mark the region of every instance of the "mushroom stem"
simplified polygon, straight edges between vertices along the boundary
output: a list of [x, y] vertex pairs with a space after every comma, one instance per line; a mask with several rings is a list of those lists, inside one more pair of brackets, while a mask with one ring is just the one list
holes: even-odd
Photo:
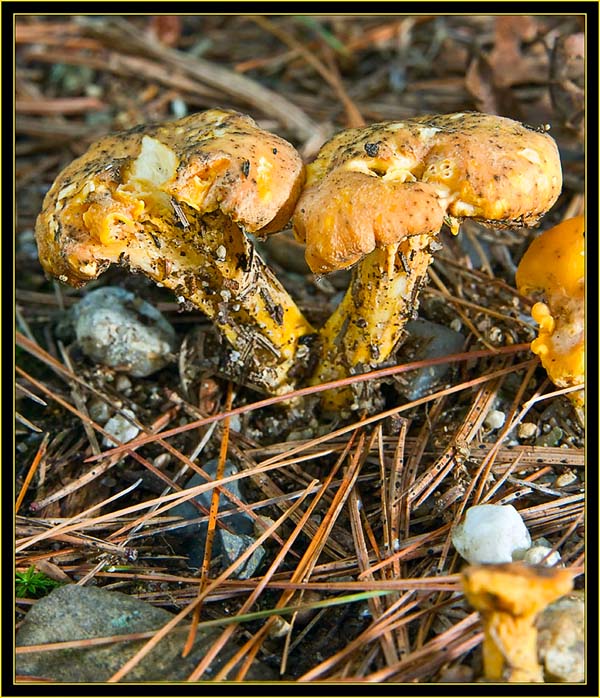
[[[178, 208], [179, 213], [171, 216], [162, 210], [160, 220], [151, 215], [145, 216], [133, 227], [124, 226], [118, 216], [116, 224], [109, 231], [110, 243], [99, 245], [95, 258], [127, 265], [133, 271], [139, 271], [160, 285], [174, 291], [180, 302], [187, 301], [207, 315], [221, 334], [235, 350], [235, 365], [230, 367], [240, 377], [249, 379], [254, 387], [270, 394], [281, 394], [293, 390], [294, 380], [290, 373], [303, 358], [308, 358], [308, 347], [302, 348], [301, 337], [315, 333], [285, 289], [255, 251], [252, 244], [235, 223], [219, 212], [197, 216], [182, 203]], [[91, 233], [94, 238], [99, 234], [95, 226], [105, 227], [107, 214], [95, 211]], [[176, 225], [176, 217], [183, 215], [186, 222], [185, 227]]]
[[[430, 234], [409, 236], [400, 242], [375, 249], [355, 266], [349, 288], [341, 301], [320, 332], [322, 343], [320, 360], [316, 367], [311, 380], [313, 384], [330, 381], [367, 370], [370, 364], [379, 364], [387, 359], [402, 334], [405, 325], [413, 316], [418, 306], [418, 294], [425, 281], [428, 267], [432, 260], [430, 248], [434, 237]], [[352, 388], [342, 388], [324, 393], [322, 403], [327, 411], [335, 411], [352, 402]]]
[[[151, 245], [129, 245], [127, 252], [129, 266], [175, 292], [178, 298], [187, 300], [209, 317], [217, 329], [234, 349], [235, 365], [229, 367], [242, 379], [247, 378], [254, 387], [270, 394], [281, 394], [291, 391], [294, 385], [293, 368], [299, 373], [303, 360], [308, 360], [309, 348], [301, 342], [303, 337], [314, 334], [314, 330], [282, 285], [263, 261], [237, 225], [221, 214], [213, 213], [199, 219], [189, 218], [189, 227], [185, 232], [175, 227], [168, 236], [163, 228], [160, 250]], [[201, 250], [197, 242], [198, 238], [203, 240]]]
[[569, 570], [528, 565], [521, 563], [506, 564], [470, 566], [463, 571], [462, 582], [465, 595], [472, 606], [480, 612], [484, 629], [483, 658], [485, 679], [492, 681], [519, 682], [543, 682], [543, 672], [538, 660], [536, 617], [547, 605], [572, 590], [572, 574]]

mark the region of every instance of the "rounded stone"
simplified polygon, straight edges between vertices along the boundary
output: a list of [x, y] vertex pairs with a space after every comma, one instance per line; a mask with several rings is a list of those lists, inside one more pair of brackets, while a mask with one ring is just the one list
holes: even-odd
[[473, 506], [467, 510], [464, 521], [456, 527], [452, 535], [452, 543], [461, 556], [471, 564], [494, 564], [512, 562], [514, 555], [531, 547], [531, 537], [520, 515], [512, 505], [502, 505], [485, 504]]
[[175, 330], [155, 307], [127, 290], [117, 287], [103, 287], [90, 292], [70, 310], [78, 343], [83, 353], [96, 362], [125, 372], [136, 377], [148, 376], [167, 365], [171, 360], [171, 355], [175, 348]]

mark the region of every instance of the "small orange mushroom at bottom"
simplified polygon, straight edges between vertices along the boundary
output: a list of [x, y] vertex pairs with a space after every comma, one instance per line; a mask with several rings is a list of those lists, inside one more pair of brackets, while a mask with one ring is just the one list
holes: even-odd
[[469, 566], [462, 573], [462, 583], [464, 594], [471, 605], [480, 613], [484, 628], [483, 657], [485, 679], [490, 681], [524, 683], [543, 682], [543, 672], [538, 660], [536, 617], [546, 606], [572, 590], [573, 576], [571, 570], [529, 565], [516, 562], [512, 563]]

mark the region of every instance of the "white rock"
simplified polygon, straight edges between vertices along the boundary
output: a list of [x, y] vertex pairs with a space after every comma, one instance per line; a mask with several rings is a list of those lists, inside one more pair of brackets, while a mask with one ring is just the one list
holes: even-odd
[[499, 410], [492, 409], [488, 413], [485, 418], [484, 422], [487, 427], [491, 429], [497, 429], [503, 426], [506, 418], [505, 413]]
[[550, 567], [555, 565], [562, 559], [558, 551], [554, 551], [549, 555], [551, 548], [541, 545], [535, 545], [524, 552], [522, 559], [525, 562], [532, 565], [541, 565]]
[[513, 560], [521, 560], [526, 563], [533, 565], [553, 566], [560, 562], [561, 558], [560, 554], [557, 550], [549, 554], [553, 546], [546, 538], [541, 537], [533, 541], [532, 546], [528, 549], [524, 551], [518, 551], [513, 556]]
[[452, 543], [461, 556], [471, 564], [496, 563], [502, 563], [511, 562], [516, 551], [528, 549], [531, 545], [531, 537], [520, 515], [512, 505], [497, 505], [486, 504], [474, 506], [468, 509], [464, 521], [456, 527], [452, 536]]
[[[124, 409], [121, 411], [125, 414], [118, 413], [109, 419], [104, 428], [107, 433], [115, 437], [121, 443], [126, 443], [132, 440], [139, 434], [140, 430], [138, 427], [128, 421], [125, 415], [135, 419], [135, 414], [130, 410]], [[106, 436], [103, 438], [103, 444], [108, 447], [112, 447], [119, 444], [115, 441]]]

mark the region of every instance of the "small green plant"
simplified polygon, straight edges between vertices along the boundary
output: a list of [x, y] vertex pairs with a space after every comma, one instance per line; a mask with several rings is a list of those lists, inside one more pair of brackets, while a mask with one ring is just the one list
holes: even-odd
[[15, 592], [17, 597], [26, 598], [40, 598], [46, 595], [61, 583], [52, 579], [45, 574], [41, 572], [36, 571], [35, 566], [31, 565], [25, 572], [16, 572]]

